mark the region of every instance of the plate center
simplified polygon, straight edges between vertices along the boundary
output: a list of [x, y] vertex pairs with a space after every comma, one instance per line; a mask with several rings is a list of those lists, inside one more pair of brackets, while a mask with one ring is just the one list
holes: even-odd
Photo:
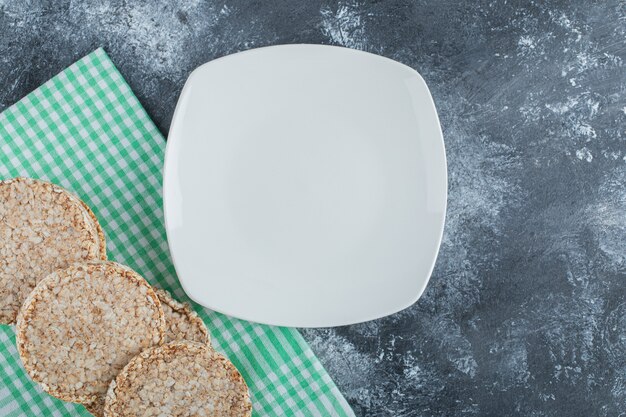
[[[228, 203], [233, 217], [233, 224], [241, 235], [242, 240], [255, 243], [256, 250], [290, 264], [301, 266], [303, 261], [310, 266], [317, 258], [327, 262], [333, 258], [341, 257], [358, 248], [375, 226], [384, 203], [385, 176], [372, 139], [351, 125], [328, 121], [312, 120], [303, 116], [281, 125], [256, 125], [242, 134], [233, 150], [226, 186]], [[333, 126], [329, 130], [321, 126]]]

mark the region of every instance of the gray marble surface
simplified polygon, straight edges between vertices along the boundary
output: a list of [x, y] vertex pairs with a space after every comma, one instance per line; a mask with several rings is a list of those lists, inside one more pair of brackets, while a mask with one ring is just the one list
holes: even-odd
[[266, 45], [303, 42], [341, 45], [385, 55], [419, 70], [429, 85], [440, 113], [449, 161], [449, 209], [442, 248], [428, 290], [415, 305], [393, 316], [356, 326], [302, 331], [359, 416], [626, 416], [626, 34], [626, 4], [623, 0], [593, 1], [370, 1], [222, 1], [209, 2], [55, 1], [45, 2], [0, 0], [0, 111], [79, 58], [103, 45], [163, 133], [167, 132], [177, 98], [188, 73], [202, 63], [230, 53]]

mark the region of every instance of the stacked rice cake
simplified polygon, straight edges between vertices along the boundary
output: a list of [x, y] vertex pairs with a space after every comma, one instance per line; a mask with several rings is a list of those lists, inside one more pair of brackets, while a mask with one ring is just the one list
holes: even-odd
[[188, 304], [184, 304], [174, 300], [167, 291], [156, 289], [156, 293], [161, 303], [165, 318], [166, 324], [165, 343], [178, 340], [185, 340], [203, 343], [210, 346], [210, 339], [207, 328], [201, 318], [192, 310]]
[[39, 383], [46, 392], [62, 400], [90, 404], [104, 396], [110, 382], [131, 359], [145, 349], [162, 343], [165, 335], [165, 322], [160, 303], [154, 291], [142, 277], [128, 268], [110, 261], [93, 261], [88, 263], [76, 264], [51, 274], [40, 282], [27, 298], [18, 315], [16, 329], [16, 340], [20, 356], [27, 372], [33, 380]]
[[250, 417], [252, 409], [246, 385], [241, 375], [230, 361], [204, 344], [186, 341], [177, 341], [147, 350], [136, 357], [122, 370], [111, 384], [107, 394], [105, 412], [105, 417], [195, 416]]
[[78, 197], [55, 185], [42, 181], [24, 178], [0, 181], [0, 295], [0, 323], [16, 323], [16, 343], [27, 374], [48, 393], [62, 400], [81, 403], [96, 417], [165, 415], [172, 416], [249, 416], [251, 412], [250, 396], [245, 382], [233, 364], [212, 349], [207, 328], [190, 306], [176, 301], [166, 291], [153, 289], [144, 278], [129, 268], [106, 259], [104, 234], [93, 212]]
[[75, 262], [106, 258], [105, 241], [103, 232], [93, 212], [77, 197], [59, 186], [43, 181], [26, 178], [17, 178], [0, 181], [0, 323], [9, 324], [14, 323], [18, 310], [27, 296], [39, 281], [55, 270], [66, 267]]

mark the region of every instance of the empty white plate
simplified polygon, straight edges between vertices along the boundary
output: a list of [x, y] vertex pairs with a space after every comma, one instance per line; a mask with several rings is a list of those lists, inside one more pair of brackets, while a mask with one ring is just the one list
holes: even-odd
[[335, 326], [360, 322], [391, 314], [414, 303], [424, 291], [434, 265], [442, 234], [446, 207], [447, 177], [444, 145], [436, 111], [427, 86], [419, 74], [407, 66], [376, 55], [337, 47], [313, 45], [289, 45], [256, 49], [212, 61], [195, 70], [185, 84], [175, 112], [167, 144], [164, 180], [164, 200], [167, 234], [173, 260], [183, 288], [193, 300], [211, 309], [255, 322], [300, 327]]

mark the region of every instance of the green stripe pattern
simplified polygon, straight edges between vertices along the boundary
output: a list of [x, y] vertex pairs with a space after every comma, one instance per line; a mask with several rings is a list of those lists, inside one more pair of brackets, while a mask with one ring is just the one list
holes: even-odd
[[[168, 250], [163, 219], [161, 184], [165, 141], [105, 52], [99, 49], [74, 64], [11, 107], [0, 114], [0, 179], [23, 176], [49, 180], [74, 192], [90, 206], [100, 220], [106, 235], [109, 258], [134, 268], [152, 284], [169, 290], [179, 300], [189, 301], [179, 284]], [[305, 341], [295, 329], [255, 324], [210, 311], [192, 303], [209, 328], [215, 348], [228, 356], [242, 373], [250, 388], [255, 416], [352, 416], [353, 412]], [[23, 369], [15, 345], [14, 328], [0, 325], [0, 416], [90, 416], [82, 406], [60, 401], [46, 394], [30, 380]]]

